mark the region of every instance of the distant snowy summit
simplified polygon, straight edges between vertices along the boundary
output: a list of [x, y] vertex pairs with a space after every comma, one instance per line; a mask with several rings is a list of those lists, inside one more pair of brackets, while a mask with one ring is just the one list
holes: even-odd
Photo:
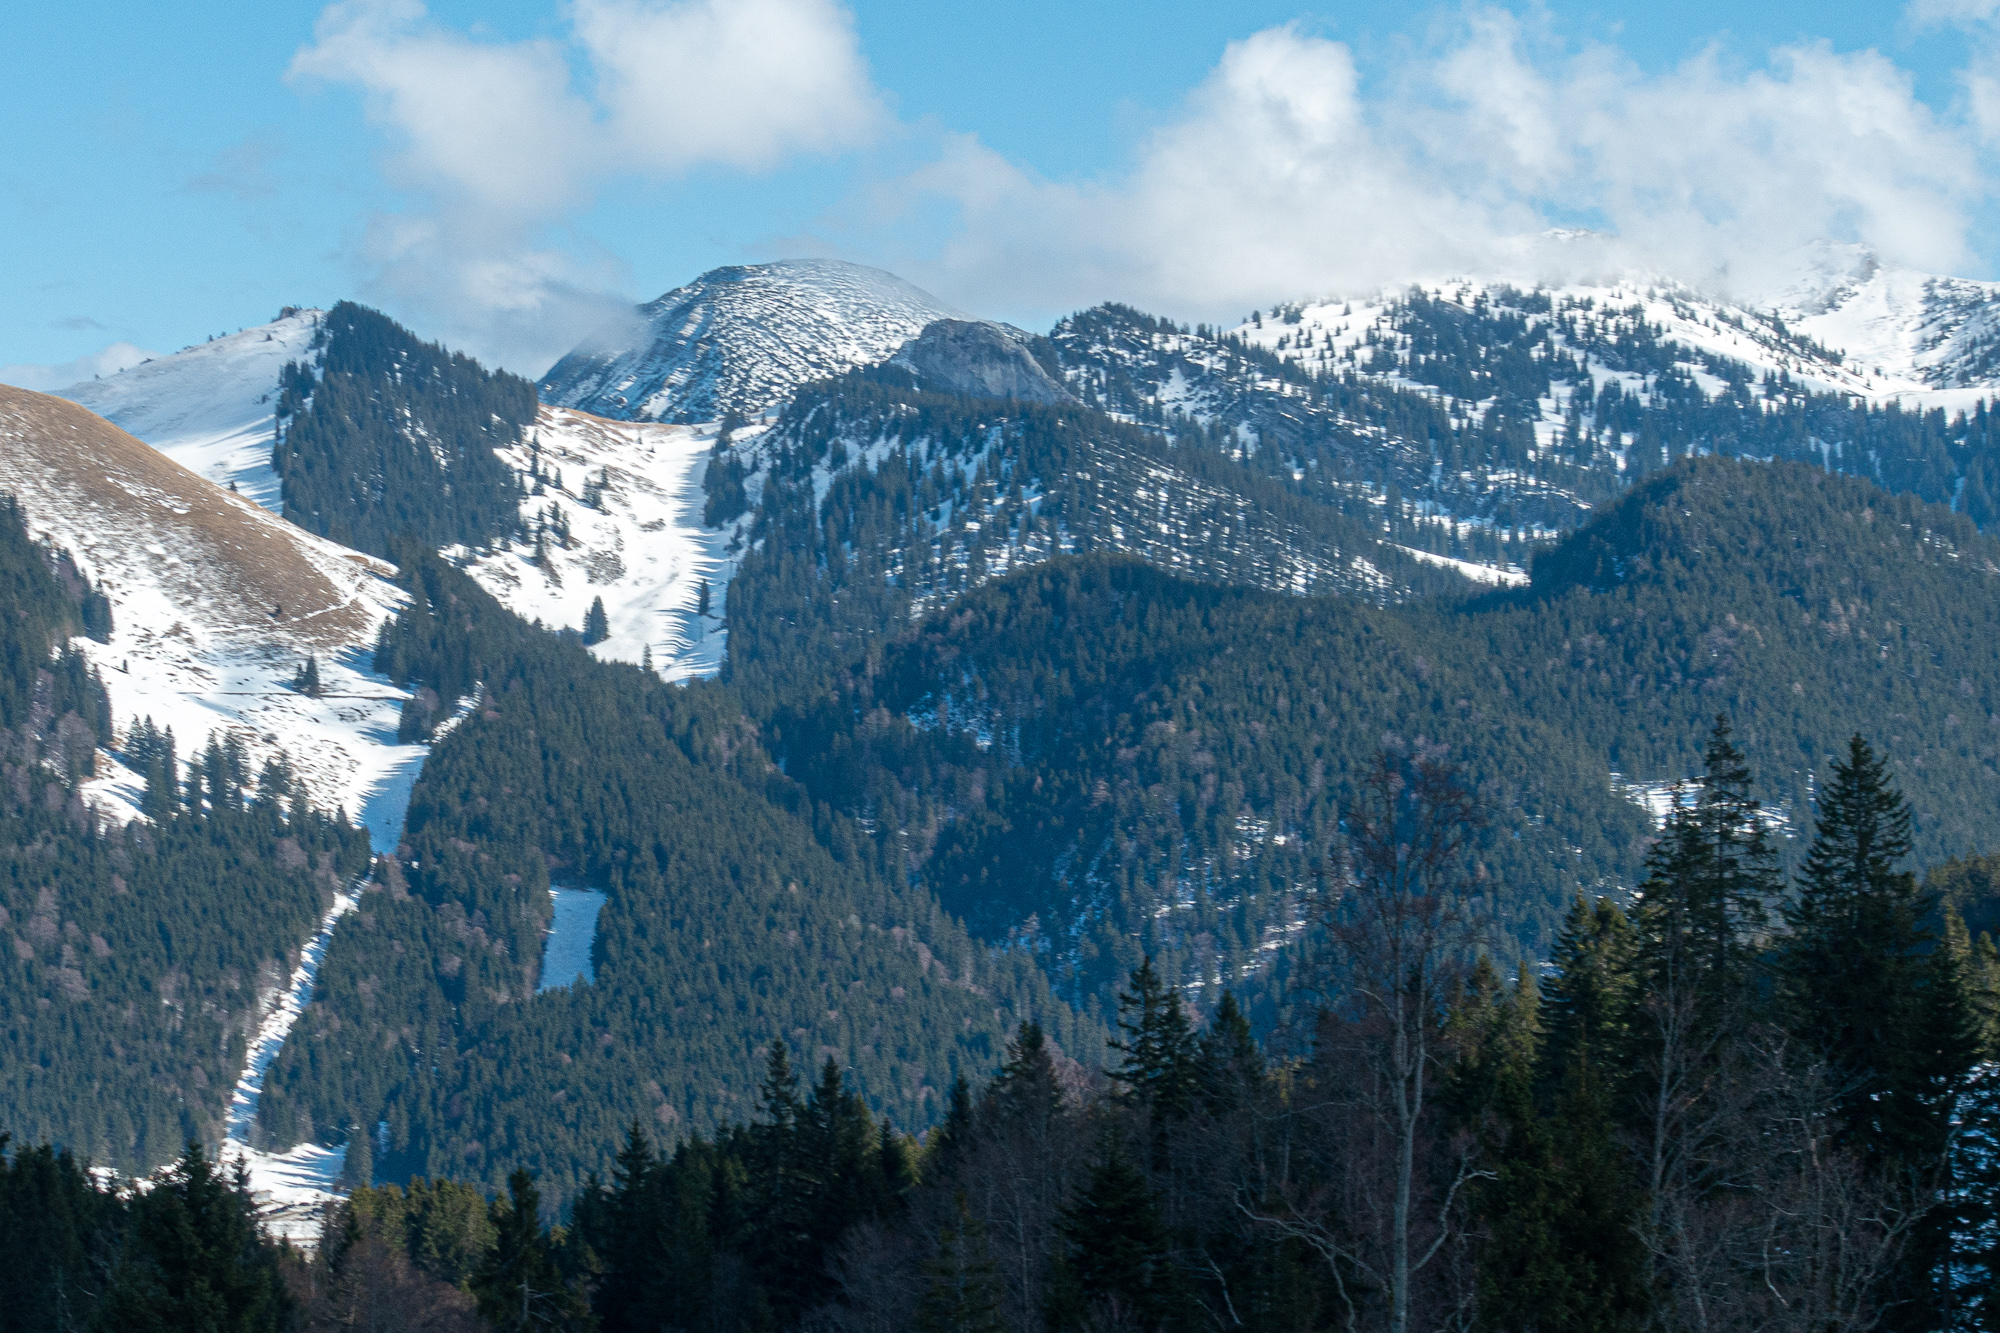
[[1825, 346], [1839, 350], [1851, 368], [1873, 375], [1886, 388], [1901, 383], [1933, 390], [1988, 388], [2000, 382], [2000, 283], [1935, 275], [1884, 263], [1864, 245], [1821, 243], [1807, 247], [1797, 256], [1790, 280], [1768, 298], [1768, 303], [1796, 329]]
[[606, 329], [557, 362], [537, 386], [544, 402], [618, 420], [686, 422], [716, 421], [733, 412], [749, 417], [779, 405], [803, 383], [888, 359], [935, 320], [965, 318], [940, 300], [886, 271], [834, 260], [790, 260], [758, 265], [718, 268], [636, 310], [634, 319]]

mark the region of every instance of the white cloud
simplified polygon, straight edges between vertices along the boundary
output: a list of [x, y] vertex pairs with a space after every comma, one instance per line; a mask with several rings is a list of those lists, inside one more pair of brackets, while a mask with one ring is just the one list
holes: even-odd
[[109, 375], [151, 359], [158, 354], [146, 351], [128, 342], [120, 341], [110, 344], [96, 352], [69, 362], [54, 364], [17, 364], [0, 366], [0, 383], [42, 392], [58, 390], [99, 375]]
[[699, 0], [662, 6], [637, 0], [577, 0], [574, 8], [576, 35], [596, 74], [609, 137], [623, 167], [665, 175], [708, 163], [763, 170], [796, 152], [828, 152], [868, 141], [887, 119], [869, 79], [849, 14], [828, 0]]
[[[1230, 316], [1273, 299], [1536, 262], [1646, 262], [1695, 281], [1754, 290], [1796, 246], [1818, 238], [1864, 241], [1892, 260], [1941, 270], [1965, 263], [1971, 213], [1989, 189], [1975, 128], [1938, 119], [1916, 96], [1909, 76], [1880, 54], [1808, 45], [1774, 51], [1764, 68], [1737, 72], [1710, 53], [1652, 77], [1604, 47], [1563, 52], [1501, 10], [1470, 12], [1448, 42], [1364, 82], [1346, 46], [1281, 27], [1233, 43], [1175, 121], [1149, 137], [1125, 174], [1081, 185], [1041, 181], [966, 137], [948, 139], [936, 161], [887, 193], [891, 219], [946, 202], [957, 211], [960, 229], [932, 253], [903, 260], [920, 277], [970, 308], [1058, 309], [1115, 297], [1185, 317]], [[1620, 238], [1593, 246], [1523, 247], [1520, 236], [1579, 220]]]
[[[1124, 168], [1087, 181], [1049, 182], [969, 135], [893, 123], [872, 83], [847, 10], [832, 0], [571, 0], [560, 37], [506, 43], [442, 27], [417, 0], [338, 0], [293, 63], [297, 80], [353, 86], [388, 139], [387, 174], [413, 197], [409, 211], [373, 218], [356, 234], [365, 294], [487, 358], [536, 371], [619, 304], [624, 264], [566, 230], [607, 182], [673, 179], [697, 167], [764, 171], [795, 157], [888, 142], [865, 166], [879, 178], [824, 220], [806, 246], [891, 266], [966, 308], [1028, 318], [1117, 298], [1184, 318], [1226, 318], [1275, 300], [1475, 271], [1552, 278], [1640, 263], [1753, 296], [1800, 244], [1820, 238], [1867, 243], [1889, 260], [1942, 271], [1964, 266], [2000, 136], [2000, 63], [1973, 54], [1961, 105], [1942, 115], [1917, 98], [1911, 77], [1881, 54], [1805, 43], [1742, 69], [1709, 52], [1662, 73], [1646, 73], [1608, 46], [1566, 47], [1548, 27], [1494, 7], [1461, 11], [1433, 45], [1364, 71], [1348, 47], [1287, 25], [1234, 41], [1172, 119], [1138, 143]], [[1916, 0], [1916, 21], [1978, 23], [2000, 0]], [[1531, 239], [1553, 226], [1593, 228], [1589, 243], [1546, 244]], [[912, 171], [893, 163], [928, 142], [930, 159]]]
[[418, 0], [340, 0], [321, 13], [312, 43], [294, 57], [294, 81], [350, 85], [360, 90], [368, 116], [393, 142], [385, 163], [389, 179], [416, 201], [410, 213], [371, 218], [358, 249], [370, 293], [426, 318], [487, 358], [537, 371], [602, 314], [619, 265], [552, 244], [547, 231], [588, 207], [599, 184], [625, 175], [665, 180], [700, 165], [762, 170], [801, 152], [830, 152], [866, 142], [884, 120], [847, 12], [831, 0], [574, 0], [569, 40], [485, 41], [439, 25]]

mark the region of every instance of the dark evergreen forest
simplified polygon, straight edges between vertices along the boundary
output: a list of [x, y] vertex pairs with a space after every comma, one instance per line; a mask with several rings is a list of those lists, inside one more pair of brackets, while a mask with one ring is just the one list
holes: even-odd
[[518, 532], [521, 484], [493, 450], [516, 443], [532, 424], [537, 407], [532, 383], [505, 372], [489, 372], [469, 357], [420, 340], [379, 312], [343, 301], [326, 313], [316, 336], [317, 364], [288, 364], [281, 378], [273, 464], [281, 479], [285, 515], [302, 527], [357, 549], [384, 556], [407, 538], [433, 550], [459, 545], [483, 546]]
[[1965, 924], [2000, 912], [2000, 858], [1957, 859], [1920, 880], [1909, 868], [1913, 812], [1869, 742], [1851, 736], [1818, 790], [1807, 853], [1786, 876], [1729, 721], [1717, 717], [1696, 745], [1701, 769], [1649, 852], [1636, 905], [1577, 894], [1544, 968], [1503, 972], [1485, 947], [1493, 921], [1469, 907], [1488, 802], [1441, 748], [1391, 743], [1378, 749], [1344, 807], [1341, 892], [1312, 917], [1311, 1000], [1261, 1042], [1230, 993], [1204, 1022], [1146, 957], [1118, 989], [1116, 1029], [1086, 1064], [1067, 1057], [1033, 1021], [1018, 1024], [990, 1081], [953, 1084], [945, 1120], [918, 1140], [878, 1116], [833, 1058], [802, 1069], [774, 1036], [744, 1120], [668, 1138], [633, 1119], [609, 1168], [556, 1214], [534, 1172], [517, 1168], [498, 1192], [437, 1178], [359, 1189], [330, 1211], [324, 1244], [308, 1258], [257, 1239], [242, 1190], [217, 1179], [195, 1147], [154, 1192], [126, 1198], [97, 1187], [66, 1154], [17, 1150], [0, 1169], [0, 1224], [28, 1239], [0, 1257], [0, 1302], [39, 1327], [741, 1333], [789, 1330], [1047, 1331], [1354, 1330], [1978, 1330], [1996, 1326], [1995, 1136], [2000, 1133], [2000, 952]]
[[[1237, 984], [1260, 1017], [1282, 991], [1292, 933], [1326, 874], [1341, 801], [1384, 733], [1447, 745], [1466, 762], [1497, 810], [1480, 848], [1493, 901], [1521, 950], [1545, 958], [1575, 892], [1618, 894], [1638, 883], [1651, 825], [1620, 780], [1663, 782], [1694, 773], [1699, 719], [1728, 709], [1783, 825], [1781, 854], [1798, 855], [1814, 776], [1854, 729], [1869, 729], [1924, 812], [1916, 837], [1926, 860], [1983, 849], [1996, 770], [1995, 584], [2000, 547], [1962, 516], [1807, 466], [1695, 458], [1657, 474], [1538, 560], [1530, 588], [1386, 608], [1350, 598], [1300, 598], [1185, 581], [1124, 557], [1056, 559], [977, 588], [905, 633], [847, 637], [785, 611], [866, 602], [827, 562], [810, 582], [804, 561], [745, 562], [731, 593], [732, 666], [774, 755], [810, 793], [875, 830], [871, 846], [887, 872], [915, 876], [983, 940], [1034, 953], [1072, 1003], [1101, 1006], [1143, 953], [1209, 997]], [[812, 689], [765, 686], [811, 678]]]
[[9, 946], [0, 967], [0, 1095], [10, 1131], [33, 1141], [51, 1140], [105, 1165], [138, 1172], [171, 1160], [190, 1137], [219, 1140], [229, 1091], [240, 1071], [262, 993], [278, 985], [337, 888], [367, 866], [365, 836], [310, 807], [281, 764], [249, 773], [240, 747], [219, 742], [177, 765], [171, 737], [143, 726], [122, 740], [124, 756], [149, 776], [145, 818], [122, 828], [106, 827], [81, 799], [77, 785], [93, 773], [99, 747], [118, 748], [102, 684], [67, 640], [76, 633], [109, 630], [107, 607], [66, 558], [31, 541], [10, 498], [0, 508], [0, 866], [0, 928]]
[[[1102, 1029], [1070, 1018], [1028, 956], [985, 951], [920, 888], [880, 873], [866, 833], [777, 770], [726, 688], [679, 689], [636, 667], [596, 663], [573, 635], [551, 635], [522, 623], [445, 562], [412, 547], [400, 553], [413, 604], [384, 631], [376, 661], [395, 680], [421, 686], [404, 727], [425, 735], [463, 699], [470, 711], [437, 742], [415, 791], [399, 856], [335, 936], [313, 1001], [269, 1076], [261, 1122], [278, 1141], [346, 1138], [382, 1179], [448, 1174], [494, 1186], [521, 1165], [539, 1171], [552, 1198], [569, 1198], [590, 1169], [608, 1169], [618, 1129], [637, 1115], [664, 1137], [711, 1132], [753, 1106], [755, 1058], [781, 1037], [817, 1058], [836, 1055], [882, 1112], [909, 1129], [938, 1119], [954, 1075], [980, 1076], [998, 1062], [1005, 1032], [1027, 1017], [1048, 1022], [1058, 1041], [1082, 1050]], [[536, 992], [551, 882], [604, 889], [611, 896], [597, 926], [594, 984]]]

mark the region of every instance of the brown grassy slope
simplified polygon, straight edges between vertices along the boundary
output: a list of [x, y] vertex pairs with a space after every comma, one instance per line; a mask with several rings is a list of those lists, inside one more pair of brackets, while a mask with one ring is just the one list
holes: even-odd
[[370, 636], [377, 613], [359, 593], [371, 567], [385, 573], [388, 567], [313, 537], [247, 500], [205, 480], [81, 407], [52, 396], [0, 385], [0, 490], [17, 496], [33, 529], [70, 550], [122, 611], [154, 598], [164, 599], [174, 614], [223, 637], [271, 635], [329, 650]]

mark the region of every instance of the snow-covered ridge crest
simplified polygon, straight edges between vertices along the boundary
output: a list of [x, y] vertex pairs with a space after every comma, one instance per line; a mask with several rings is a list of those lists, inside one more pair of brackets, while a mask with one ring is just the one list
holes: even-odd
[[[1736, 360], [1756, 370], [1781, 374], [1814, 391], [1956, 411], [2000, 387], [2000, 283], [1929, 274], [1884, 263], [1867, 247], [1824, 242], [1799, 249], [1758, 289], [1726, 293], [1706, 290], [1639, 266], [1601, 237], [1581, 232], [1540, 238], [1525, 251], [1520, 272], [1424, 278], [1369, 293], [1285, 302], [1230, 331], [1302, 364], [1364, 359], [1373, 342], [1390, 337], [1395, 307], [1412, 293], [1468, 307], [1518, 290], [1547, 296], [1563, 317], [1594, 333], [1614, 332], [1621, 320], [1642, 319], [1691, 352]], [[1547, 259], [1556, 250], [1569, 251], [1560, 267], [1579, 272], [1580, 258], [1602, 261], [1586, 276], [1538, 280], [1531, 258]]]
[[314, 346], [324, 311], [288, 309], [275, 321], [192, 346], [101, 379], [82, 382], [62, 390], [59, 395], [85, 407], [213, 483], [238, 490], [274, 512], [281, 510], [278, 478], [272, 464], [276, 407], [281, 369], [288, 362], [316, 364], [319, 353]]
[[699, 422], [719, 420], [731, 412], [751, 417], [777, 406], [804, 382], [886, 360], [934, 320], [965, 317], [922, 290], [882, 270], [834, 260], [793, 260], [717, 269], [638, 308], [635, 319], [603, 331], [557, 362], [537, 386], [545, 402], [620, 420]]
[[[114, 628], [108, 644], [77, 641], [103, 675], [121, 735], [141, 716], [173, 728], [183, 756], [221, 730], [235, 731], [255, 760], [284, 751], [319, 805], [387, 821], [391, 812], [369, 810], [370, 796], [396, 787], [421, 758], [422, 748], [393, 744], [403, 692], [371, 673], [369, 651], [378, 627], [405, 595], [383, 577], [394, 572], [386, 563], [306, 533], [243, 497], [208, 482], [70, 401], [0, 386], [0, 491], [15, 495], [34, 534], [67, 550], [112, 605]], [[93, 786], [100, 806], [129, 817], [138, 779], [116, 768]], [[323, 694], [311, 699], [287, 687], [308, 654], [320, 662]]]

